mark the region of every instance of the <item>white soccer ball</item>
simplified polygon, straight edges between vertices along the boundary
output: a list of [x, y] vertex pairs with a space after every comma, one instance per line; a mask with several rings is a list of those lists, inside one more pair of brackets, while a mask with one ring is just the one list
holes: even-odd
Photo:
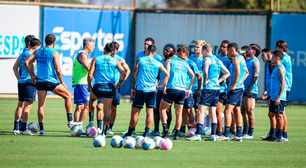
[[159, 149], [161, 147], [159, 146], [161, 139], [162, 141], [162, 138], [158, 136], [156, 137], [153, 138], [153, 139], [155, 142], [155, 149]]
[[121, 148], [122, 146], [123, 138], [120, 136], [116, 135], [112, 137], [110, 141], [111, 146], [114, 148]]
[[95, 137], [94, 137], [92, 142], [94, 147], [104, 147], [106, 143], [106, 141], [105, 136], [99, 135]]
[[144, 138], [143, 136], [138, 136], [135, 138], [136, 144], [136, 148], [142, 148], [142, 142]]
[[38, 132], [38, 127], [37, 123], [33, 122], [32, 122], [28, 124], [28, 128], [31, 132], [36, 133]]
[[94, 127], [89, 127], [86, 129], [86, 133], [85, 133], [87, 137], [92, 138], [96, 136], [97, 136], [98, 132], [96, 128]]
[[70, 131], [71, 135], [75, 137], [75, 136], [79, 136], [78, 137], [82, 135], [82, 128], [81, 130], [80, 126], [76, 125], [74, 126], [70, 129]]
[[145, 137], [142, 142], [142, 148], [145, 150], [151, 150], [155, 148], [155, 141], [151, 138], [149, 137]]
[[123, 141], [122, 146], [125, 148], [133, 149], [135, 147], [136, 143], [135, 139], [133, 137], [129, 136], [128, 136], [124, 138]]

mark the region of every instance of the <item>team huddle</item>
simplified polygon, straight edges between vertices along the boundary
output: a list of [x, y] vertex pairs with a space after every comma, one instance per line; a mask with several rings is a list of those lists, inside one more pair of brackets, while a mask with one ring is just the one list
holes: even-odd
[[[209, 132], [210, 136], [204, 141], [241, 141], [245, 139], [253, 139], [253, 133], [255, 126], [255, 117], [254, 113], [255, 103], [258, 93], [258, 80], [261, 67], [258, 57], [262, 52], [262, 60], [267, 63], [266, 72], [266, 90], [261, 98], [269, 100], [270, 133], [260, 138], [264, 140], [281, 142], [288, 141], [287, 132], [287, 118], [285, 114], [286, 103], [292, 84], [292, 77], [291, 58], [287, 53], [288, 49], [285, 41], [280, 40], [275, 43], [275, 52], [268, 48], [261, 50], [260, 46], [256, 44], [244, 45], [239, 51], [237, 43], [231, 43], [227, 40], [222, 41], [220, 47], [220, 54], [216, 56], [212, 54], [212, 45], [207, 43], [203, 40], [197, 40], [194, 48], [195, 54], [189, 57], [190, 48], [184, 45], [178, 47], [168, 46], [163, 53], [164, 59], [156, 53], [156, 47], [152, 38], [146, 38], [144, 42], [144, 50], [136, 54], [132, 78], [131, 96], [133, 100], [131, 112], [131, 117], [128, 130], [122, 133], [124, 137], [134, 134], [140, 111], [146, 103], [146, 119], [143, 137], [151, 135], [166, 137], [171, 135], [175, 141], [186, 134], [186, 126], [196, 129], [195, 134], [185, 140], [192, 141], [201, 141], [201, 134]], [[74, 61], [72, 85], [74, 89], [74, 102], [76, 106], [73, 120], [71, 96], [63, 80], [60, 67], [59, 54], [54, 48], [56, 40], [54, 34], [48, 34], [45, 38], [46, 47], [41, 47], [40, 40], [31, 35], [25, 37], [26, 48], [17, 59], [13, 68], [15, 76], [18, 80], [18, 105], [15, 113], [14, 134], [35, 135], [32, 131], [27, 128], [27, 122], [30, 110], [35, 99], [37, 89], [38, 101], [38, 117], [41, 137], [45, 135], [44, 128], [44, 107], [48, 90], [65, 99], [65, 106], [69, 128], [78, 125], [82, 128], [83, 122], [89, 112], [89, 121], [86, 128], [94, 126], [94, 112], [96, 107], [97, 131], [104, 136], [108, 134], [114, 134], [112, 130], [115, 121], [117, 107], [120, 103], [120, 87], [126, 80], [131, 72], [129, 67], [124, 59], [116, 54], [120, 45], [116, 42], [111, 42], [106, 44], [102, 55], [94, 57], [90, 62], [88, 54], [93, 52], [95, 48], [95, 40], [89, 37], [83, 39], [83, 48], [74, 56]], [[169, 129], [172, 119], [171, 106], [174, 102], [175, 125], [172, 134]], [[221, 113], [223, 105], [225, 105], [224, 120]], [[159, 126], [161, 120], [163, 130], [160, 135]], [[154, 131], [149, 131], [154, 121]], [[195, 109], [195, 117], [192, 110]], [[209, 114], [205, 115], [207, 109]]]

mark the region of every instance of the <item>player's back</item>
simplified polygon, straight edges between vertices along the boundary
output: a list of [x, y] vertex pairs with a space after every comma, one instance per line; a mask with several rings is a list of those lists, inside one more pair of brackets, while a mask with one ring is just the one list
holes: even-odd
[[174, 89], [186, 91], [186, 87], [187, 75], [189, 66], [187, 62], [182, 59], [178, 57], [173, 57], [175, 58], [171, 58], [170, 69], [170, 77], [168, 81], [167, 88], [168, 89]]
[[95, 70], [95, 84], [111, 83], [115, 83], [115, 78], [116, 60], [114, 57], [107, 55], [103, 55], [96, 57]]
[[[239, 55], [237, 55], [233, 58], [235, 59], [236, 57], [239, 58], [240, 62], [240, 75], [238, 79], [238, 81], [236, 85], [235, 89], [240, 89], [240, 88], [244, 89], [244, 85], [243, 81], [242, 81], [246, 72], [246, 62], [243, 56]], [[230, 79], [229, 86], [232, 86], [233, 84], [234, 78], [236, 73], [235, 66], [234, 61], [230, 69]]]
[[47, 48], [46, 48], [43, 47], [37, 50], [36, 51], [37, 69], [37, 81], [40, 82], [46, 82], [46, 81], [54, 83], [58, 83], [59, 81], [54, 64], [54, 55], [55, 50], [49, 47]]
[[[285, 69], [283, 65], [279, 65], [279, 66], [274, 68], [271, 75], [271, 82], [269, 83], [271, 83], [270, 87], [271, 85], [270, 92], [271, 100], [274, 101], [277, 99], [281, 86], [281, 82], [278, 75], [278, 70], [279, 68], [283, 68], [285, 72]], [[282, 92], [280, 100], [286, 101], [286, 89], [284, 89], [283, 94]]]
[[145, 57], [140, 58], [138, 69], [138, 73], [136, 81], [136, 90], [142, 90], [145, 92], [149, 92], [156, 91], [156, 78], [157, 78], [160, 66], [160, 62], [155, 59], [147, 56]]
[[218, 82], [220, 74], [220, 73], [222, 66], [223, 63], [215, 56], [214, 55], [210, 55], [210, 56], [206, 57], [211, 60], [211, 65], [209, 67], [208, 72], [207, 83], [203, 88], [203, 89], [218, 90], [220, 89], [220, 86]]
[[[249, 86], [252, 80], [252, 79], [254, 76], [253, 64], [256, 62], [258, 62], [259, 66], [259, 70], [258, 73], [260, 72], [260, 61], [256, 58], [252, 58], [254, 59], [249, 59], [246, 63], [248, 71], [249, 71], [249, 75], [248, 76], [245, 80], [244, 84], [245, 90], [246, 92], [246, 88], [247, 90]], [[258, 76], [258, 77], [255, 83], [251, 89], [251, 93], [255, 93], [258, 94], [258, 89], [257, 82], [258, 84], [259, 73]]]
[[31, 78], [30, 75], [26, 69], [24, 65], [24, 61], [32, 54], [32, 52], [26, 51], [24, 52], [19, 56], [20, 70], [20, 80], [19, 78], [18, 83], [24, 83], [28, 82], [34, 84], [34, 83]]

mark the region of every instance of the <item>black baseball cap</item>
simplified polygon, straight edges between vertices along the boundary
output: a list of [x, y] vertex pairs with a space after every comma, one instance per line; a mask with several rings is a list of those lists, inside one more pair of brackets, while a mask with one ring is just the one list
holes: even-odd
[[36, 37], [33, 35], [27, 35], [25, 38], [25, 43], [31, 42], [30, 41], [34, 38]]

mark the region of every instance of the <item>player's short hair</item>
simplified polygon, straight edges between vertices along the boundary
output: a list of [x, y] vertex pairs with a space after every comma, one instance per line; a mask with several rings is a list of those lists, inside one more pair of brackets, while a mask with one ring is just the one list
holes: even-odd
[[87, 46], [86, 45], [92, 42], [95, 43], [95, 40], [93, 38], [89, 37], [85, 37], [83, 40], [83, 48]]
[[115, 46], [114, 43], [110, 42], [106, 44], [104, 49], [106, 53], [107, 52], [108, 53], [114, 51], [115, 50]]
[[168, 47], [172, 48], [173, 51], [171, 52], [173, 53], [176, 51], [175, 47], [172, 45], [170, 44], [165, 47], [167, 48]]
[[45, 38], [45, 41], [46, 45], [51, 45], [55, 40], [56, 42], [56, 37], [52, 34], [48, 34]]
[[39, 46], [41, 45], [41, 41], [39, 39], [35, 38], [33, 38], [30, 42], [30, 47]]
[[115, 45], [115, 49], [117, 49], [118, 51], [119, 47], [119, 43], [115, 41], [113, 41], [114, 45]]
[[286, 52], [288, 51], [287, 43], [283, 40], [279, 40], [275, 42], [275, 46], [280, 47], [278, 48], [283, 48], [283, 51]]
[[228, 45], [229, 44], [231, 43], [227, 40], [223, 40], [221, 43], [221, 44], [224, 43]]
[[265, 48], [261, 51], [266, 53], [271, 52], [272, 54], [273, 50], [269, 48]]
[[33, 35], [27, 35], [24, 40], [25, 40], [25, 42], [26, 44], [32, 40], [32, 39], [36, 37]]
[[256, 51], [255, 56], [258, 57], [260, 55], [261, 51], [261, 47], [257, 44], [252, 43], [251, 45], [250, 43], [250, 47], [254, 50]]
[[245, 45], [240, 48], [242, 49], [248, 49], [249, 46]]
[[275, 56], [280, 58], [281, 61], [283, 58], [283, 52], [282, 52], [278, 50], [274, 51], [273, 53]]
[[149, 37], [145, 39], [145, 43], [147, 41], [151, 41], [153, 45], [154, 43], [155, 45], [155, 42], [153, 38]]
[[208, 53], [212, 53], [212, 45], [208, 43], [206, 44], [202, 47], [202, 50], [206, 50]]
[[147, 50], [149, 54], [155, 54], [156, 52], [156, 47], [153, 43], [153, 45], [149, 45]]
[[198, 44], [202, 47], [206, 44], [205, 40], [196, 40], [195, 43], [197, 46]]
[[235, 43], [231, 43], [229, 44], [228, 44], [227, 48], [229, 49], [230, 48], [234, 48], [236, 51], [237, 53], [238, 49], [238, 45]]
[[177, 51], [178, 53], [182, 51], [182, 52], [187, 53], [189, 53], [190, 50], [188, 46], [186, 45], [181, 45], [183, 46], [179, 46], [177, 49]]

